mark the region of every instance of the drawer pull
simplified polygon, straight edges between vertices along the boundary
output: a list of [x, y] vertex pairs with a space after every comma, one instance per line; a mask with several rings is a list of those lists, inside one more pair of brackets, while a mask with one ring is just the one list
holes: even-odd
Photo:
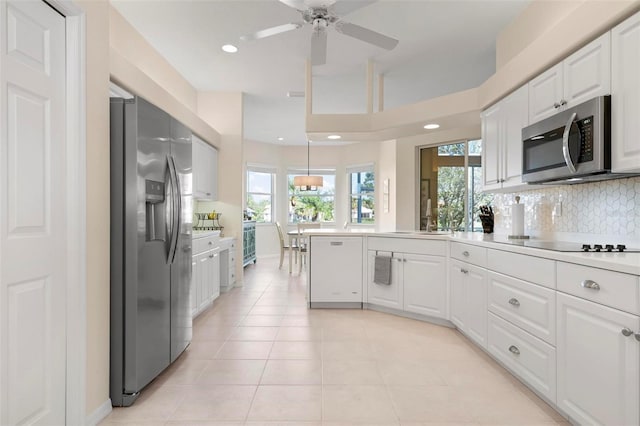
[[214, 256], [215, 255], [211, 254], [210, 253], [209, 258], [214, 258]]
[[508, 302], [512, 305], [516, 307], [518, 307], [520, 306], [520, 302], [516, 299], [515, 298], [511, 298]]
[[636, 340], [640, 342], [640, 334], [638, 333], [636, 333], [635, 336]]
[[209, 240], [208, 245], [213, 245], [213, 243], [214, 242], [210, 241]]
[[628, 337], [634, 334], [632, 330], [626, 327], [622, 329], [621, 332], [625, 337]]
[[507, 349], [510, 351], [510, 352], [516, 355], [520, 355], [520, 351], [516, 346], [512, 345]]
[[330, 245], [333, 246], [342, 246], [343, 244], [343, 242], [335, 241], [330, 242]]
[[460, 269], [461, 273], [468, 274], [469, 271], [465, 269], [461, 269], [461, 271]]
[[581, 286], [584, 288], [595, 290], [600, 290], [600, 288], [599, 284], [591, 280], [584, 280], [581, 282]]
[[470, 256], [468, 255], [470, 255], [468, 251], [464, 251], [462, 252], [463, 256], [468, 257]]

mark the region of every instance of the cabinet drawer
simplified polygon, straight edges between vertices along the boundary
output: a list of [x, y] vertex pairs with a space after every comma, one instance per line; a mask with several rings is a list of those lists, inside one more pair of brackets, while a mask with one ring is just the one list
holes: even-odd
[[451, 257], [469, 263], [474, 264], [478, 266], [485, 267], [487, 263], [487, 249], [482, 247], [471, 245], [454, 242], [452, 242], [450, 252]]
[[372, 250], [420, 254], [442, 256], [446, 256], [446, 241], [442, 240], [413, 239], [409, 238], [397, 238], [391, 237], [387, 238], [383, 237], [369, 237], [367, 240], [367, 249]]
[[546, 287], [556, 289], [555, 271], [555, 261], [547, 259], [492, 249], [488, 251], [487, 257], [488, 269], [492, 270]]
[[495, 314], [507, 320], [537, 337], [554, 346], [556, 342], [556, 336], [555, 317], [556, 313], [555, 304], [555, 291], [510, 277], [490, 271], [488, 275], [489, 283], [489, 310]]
[[555, 403], [556, 399], [556, 352], [555, 348], [491, 313], [489, 313], [488, 351], [523, 381], [549, 399]]
[[558, 290], [582, 298], [638, 315], [640, 311], [640, 301], [639, 280], [638, 276], [563, 262], [558, 262], [557, 266], [558, 284]]
[[205, 237], [194, 239], [192, 241], [192, 254], [194, 255], [216, 248], [218, 248], [219, 244], [219, 237], [213, 236], [209, 237]]

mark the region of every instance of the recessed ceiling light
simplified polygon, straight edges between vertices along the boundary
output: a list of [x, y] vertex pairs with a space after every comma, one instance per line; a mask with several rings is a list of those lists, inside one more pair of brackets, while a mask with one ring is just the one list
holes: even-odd
[[439, 128], [440, 126], [440, 125], [433, 123], [432, 124], [428, 124], [424, 126], [424, 129], [430, 130]]
[[341, 139], [341, 136], [339, 135], [330, 135], [326, 138], [333, 140]]
[[278, 137], [277, 139], [278, 141], [282, 141], [285, 139], [282, 137]]
[[238, 50], [239, 49], [235, 46], [230, 44], [226, 44], [222, 46], [222, 50], [225, 52], [230, 53], [236, 53]]

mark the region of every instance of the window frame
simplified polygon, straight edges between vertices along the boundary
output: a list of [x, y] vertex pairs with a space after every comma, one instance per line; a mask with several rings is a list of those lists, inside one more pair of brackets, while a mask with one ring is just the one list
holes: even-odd
[[[245, 202], [245, 209], [248, 208], [248, 202], [250, 195], [269, 196], [271, 201], [271, 214], [270, 221], [256, 221], [256, 225], [265, 225], [274, 224], [276, 221], [276, 198], [277, 169], [273, 167], [258, 165], [247, 164], [245, 177], [246, 179], [244, 204]], [[251, 191], [249, 187], [250, 184], [249, 173], [258, 173], [269, 174], [271, 177], [271, 192], [267, 193]]]
[[334, 182], [333, 192], [329, 194], [323, 193], [319, 193], [319, 190], [309, 191], [309, 196], [315, 196], [321, 198], [332, 197], [332, 203], [333, 221], [313, 221], [313, 223], [319, 223], [329, 225], [327, 226], [335, 225], [336, 211], [336, 192], [335, 182], [337, 177], [335, 168], [322, 168], [310, 169], [299, 167], [291, 167], [286, 170], [286, 174], [285, 178], [286, 182], [287, 204], [287, 226], [296, 226], [298, 222], [291, 222], [290, 205], [291, 198], [294, 194], [290, 192], [289, 181], [290, 183], [290, 177], [294, 177], [300, 175], [310, 175], [333, 176]]
[[[376, 220], [376, 182], [375, 163], [368, 163], [366, 164], [350, 166], [346, 167], [347, 191], [347, 225], [353, 227], [368, 227], [375, 226]], [[352, 215], [351, 202], [354, 197], [363, 197], [363, 192], [353, 192], [352, 183], [352, 175], [356, 173], [372, 173], [374, 178], [373, 183], [373, 191], [365, 193], [372, 198], [374, 207], [373, 210], [374, 214], [373, 221], [369, 223], [360, 223], [353, 221]]]

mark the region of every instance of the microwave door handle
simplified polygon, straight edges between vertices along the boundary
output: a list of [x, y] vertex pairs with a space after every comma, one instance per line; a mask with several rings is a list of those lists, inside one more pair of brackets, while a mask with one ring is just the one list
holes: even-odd
[[563, 135], [563, 154], [564, 160], [571, 173], [576, 173], [576, 167], [571, 157], [569, 147], [569, 137], [570, 131], [576, 117], [576, 113], [574, 112], [569, 119], [565, 127]]

